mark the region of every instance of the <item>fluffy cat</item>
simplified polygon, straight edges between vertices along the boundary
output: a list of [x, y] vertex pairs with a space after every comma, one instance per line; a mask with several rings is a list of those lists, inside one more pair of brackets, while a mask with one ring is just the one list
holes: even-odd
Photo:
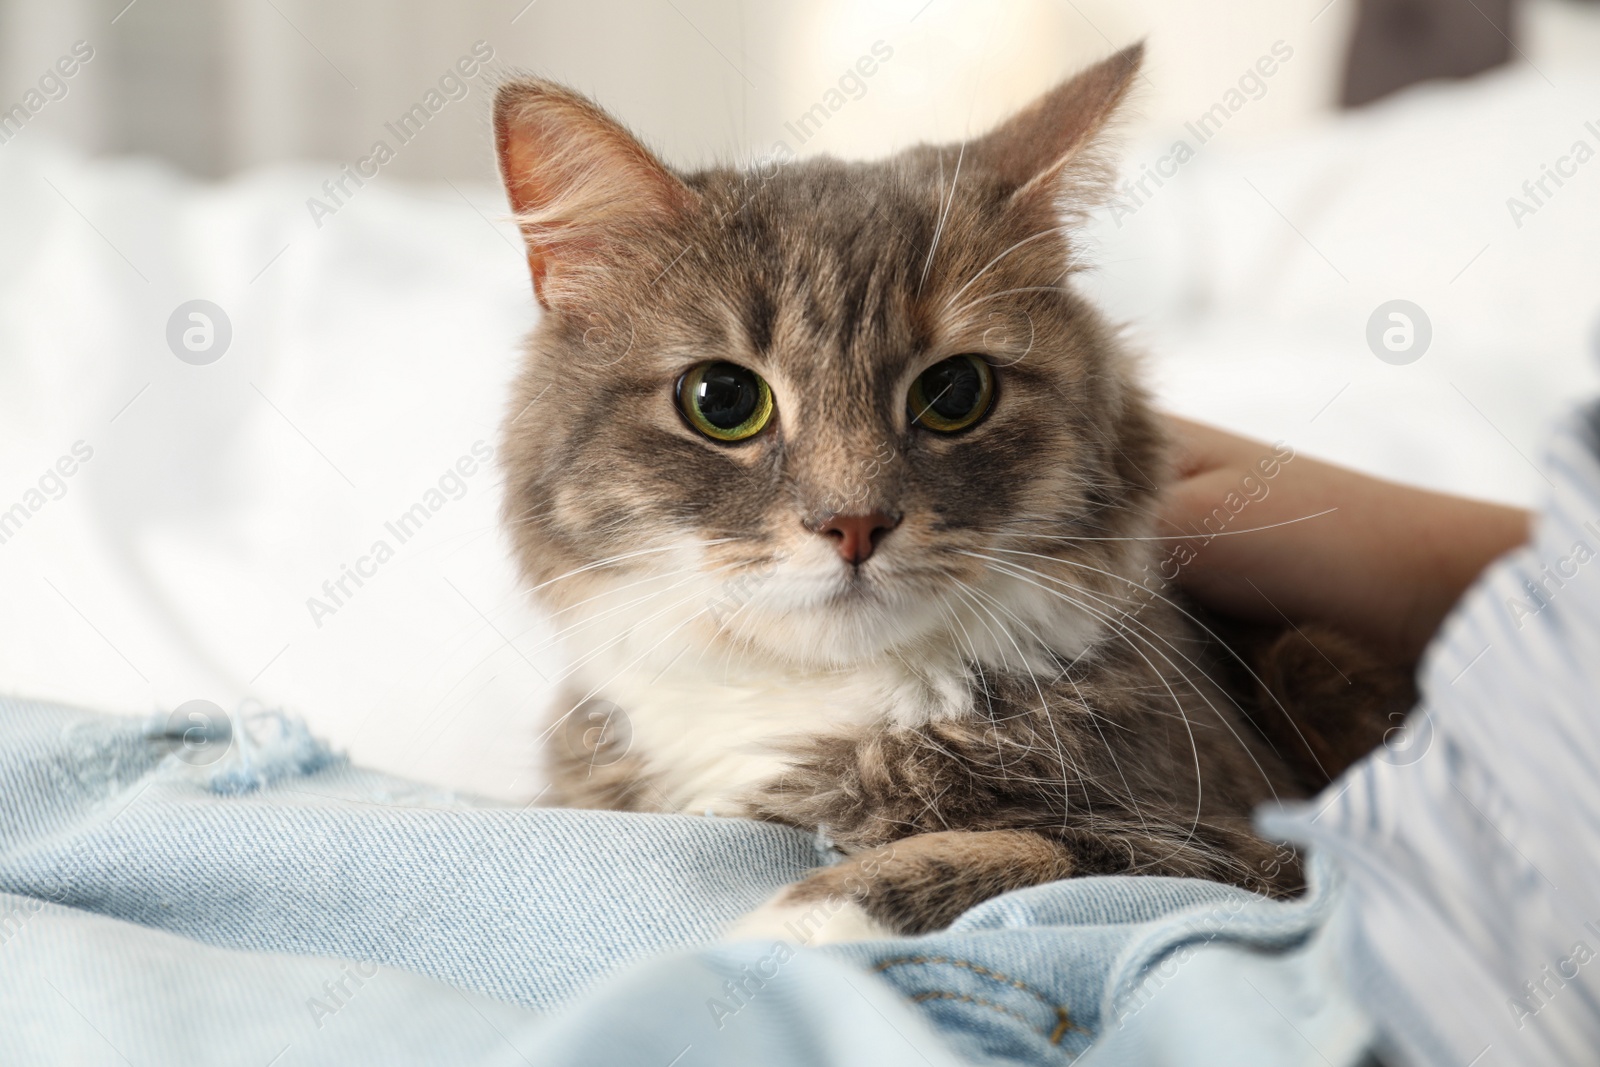
[[[1380, 737], [1390, 708], [1404, 708], [1403, 682], [1338, 635], [1268, 634], [1237, 657], [1154, 576], [1154, 511], [1168, 470], [1163, 433], [1118, 333], [1073, 288], [1075, 223], [1107, 188], [1101, 134], [1139, 69], [1137, 45], [1063, 83], [990, 133], [957, 146], [917, 146], [878, 163], [815, 158], [762, 170], [672, 171], [588, 99], [541, 80], [505, 84], [494, 106], [499, 159], [542, 310], [505, 426], [506, 521], [525, 579], [556, 622], [573, 664], [551, 733], [555, 790], [567, 805], [755, 817], [825, 831], [848, 858], [792, 886], [741, 929], [756, 933], [829, 898], [837, 937], [936, 930], [976, 903], [1008, 890], [1079, 874], [1139, 872], [1218, 879], [1277, 894], [1298, 887], [1298, 865], [1251, 832], [1249, 814], [1261, 801], [1304, 796]], [[562, 746], [575, 730], [595, 743]]]

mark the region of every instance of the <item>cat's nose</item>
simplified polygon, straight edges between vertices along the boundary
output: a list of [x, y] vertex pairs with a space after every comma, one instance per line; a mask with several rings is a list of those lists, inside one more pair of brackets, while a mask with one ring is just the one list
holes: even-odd
[[880, 511], [861, 515], [834, 515], [816, 527], [816, 531], [823, 536], [834, 539], [840, 556], [849, 564], [858, 565], [870, 557], [883, 537], [900, 523], [899, 517], [892, 517]]

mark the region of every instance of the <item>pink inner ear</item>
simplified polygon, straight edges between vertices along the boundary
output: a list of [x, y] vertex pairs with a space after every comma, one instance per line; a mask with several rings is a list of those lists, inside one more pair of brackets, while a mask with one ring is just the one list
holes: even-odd
[[[553, 164], [558, 142], [551, 134], [548, 124], [536, 115], [528, 115], [520, 121], [505, 123], [497, 114], [498, 135], [501, 172], [512, 210], [520, 218], [543, 217], [560, 196], [560, 182]], [[559, 229], [543, 234], [537, 240], [524, 224], [524, 235], [528, 250], [528, 262], [536, 294], [544, 303], [545, 281], [549, 261], [557, 252]]]
[[604, 257], [608, 236], [625, 228], [664, 222], [693, 205], [694, 194], [627, 131], [588, 100], [546, 82], [525, 82], [504, 86], [496, 100], [495, 125], [503, 180], [527, 242], [530, 268], [537, 294], [548, 307], [552, 278], [575, 263]]

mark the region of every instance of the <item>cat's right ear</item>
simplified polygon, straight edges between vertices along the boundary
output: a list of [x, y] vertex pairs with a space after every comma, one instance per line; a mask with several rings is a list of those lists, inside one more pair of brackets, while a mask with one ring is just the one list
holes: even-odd
[[1139, 41], [1056, 86], [989, 133], [966, 144], [966, 151], [1012, 188], [1012, 203], [1028, 203], [1057, 208], [1108, 193], [1112, 172], [1098, 142], [1125, 99], [1143, 61], [1144, 45]]
[[692, 208], [696, 195], [623, 127], [589, 100], [554, 83], [529, 79], [504, 84], [498, 91], [494, 107], [494, 128], [501, 175], [528, 249], [528, 261], [536, 294], [545, 308], [557, 305], [585, 270], [603, 269], [631, 228], [657, 226]]

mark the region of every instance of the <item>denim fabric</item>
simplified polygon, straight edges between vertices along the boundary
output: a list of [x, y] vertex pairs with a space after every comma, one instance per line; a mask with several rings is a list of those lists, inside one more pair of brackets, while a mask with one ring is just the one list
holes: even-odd
[[[539, 1035], [539, 1067], [938, 1067], [956, 1067], [958, 1063], [1007, 1064], [1035, 1062], [983, 1055], [970, 1059], [957, 1058], [930, 1025], [883, 983], [822, 953], [803, 950], [780, 964], [772, 961], [763, 970], [773, 976], [758, 987], [750, 977], [772, 956], [771, 946], [744, 944], [651, 962], [630, 972], [578, 1003]], [[729, 1005], [732, 1013], [708, 1012], [711, 1001]], [[748, 991], [736, 999], [727, 990], [741, 985]]]
[[[0, 921], [6, 975], [0, 1012], [29, 1012], [30, 1026], [3, 1028], [0, 1062], [49, 1062], [61, 1034], [110, 1038], [99, 1058], [109, 1062], [267, 1062], [287, 1046], [280, 1063], [500, 1062], [512, 1049], [540, 1064], [817, 1064], [884, 1067], [906, 1063], [1054, 1064], [1071, 1062], [1098, 1034], [1136, 1030], [1163, 1016], [1147, 987], [1172, 982], [1156, 964], [1180, 957], [1185, 975], [1203, 971], [1184, 954], [1242, 945], [1256, 958], [1301, 946], [1320, 924], [1326, 893], [1285, 905], [1214, 883], [1158, 878], [1087, 878], [1033, 888], [983, 903], [938, 935], [808, 950], [775, 944], [713, 944], [727, 923], [826, 858], [807, 834], [741, 820], [498, 807], [344, 765], [289, 724], [269, 717], [255, 746], [235, 737], [223, 759], [195, 767], [141, 723], [51, 706], [0, 703], [0, 890], [32, 899]], [[1263, 1021], [1281, 1037], [1290, 1016]], [[1233, 1062], [1293, 1063], [1281, 1057]]]
[[536, 1057], [538, 1019], [531, 1010], [449, 987], [406, 971], [326, 958], [218, 949], [153, 929], [26, 898], [0, 893], [0, 1062], [10, 1067], [69, 1064], [205, 1065], [216, 1067], [300, 1067], [311, 1064], [403, 1063], [521, 1065]]
[[467, 989], [540, 1008], [554, 1007], [621, 965], [654, 953], [713, 940], [723, 926], [820, 862], [810, 836], [741, 820], [489, 807], [424, 786], [338, 764], [237, 795], [238, 761], [191, 767], [172, 753], [172, 744], [148, 740], [143, 723], [3, 700], [0, 704], [0, 888], [234, 948], [331, 955], [409, 969]]
[[[1260, 950], [1274, 939], [1269, 931], [1186, 941], [1158, 959], [1149, 954], [1150, 945], [1134, 946], [1125, 958], [1130, 962], [1157, 959], [1151, 966], [1124, 968], [1123, 981], [1107, 984], [1108, 1017], [1115, 1019], [1081, 1061], [1084, 1067], [1233, 1067], [1243, 1064], [1364, 1064], [1376, 1037], [1370, 1018], [1349, 993], [1349, 977], [1336, 950], [1338, 937], [1328, 929], [1329, 917], [1342, 892], [1327, 892], [1301, 915], [1276, 915], [1277, 936], [1291, 938], [1276, 951]], [[1307, 936], [1301, 942], [1294, 927], [1303, 922]], [[1329, 865], [1318, 864], [1316, 873], [1328, 877]], [[1169, 937], [1176, 931], [1153, 931], [1155, 938]], [[1258, 922], [1269, 917], [1258, 913], [1247, 921]]]
[[[1106, 1067], [1224, 1063], [1234, 1067], [1347, 1067], [1363, 1060], [1372, 1032], [1364, 1014], [1342, 993], [1333, 958], [1319, 947], [1321, 926], [1336, 895], [1319, 865], [1317, 889], [1301, 902], [1279, 903], [1213, 883], [1160, 878], [1089, 878], [1056, 883], [1006, 895], [971, 910], [949, 931], [924, 937], [829, 947], [793, 956], [777, 944], [722, 945], [653, 965], [601, 990], [552, 1027], [558, 1065], [655, 1063], [687, 1048], [682, 1066], [814, 1061], [722, 1058], [722, 1035], [762, 1028], [792, 968], [814, 956], [840, 958], [882, 978], [914, 1005], [964, 1063], [991, 1065], [1094, 1063]], [[792, 999], [779, 1026], [795, 1026], [794, 1012], [816, 1029], [838, 1032], [844, 1012], [857, 1019], [868, 975], [836, 974], [826, 995]], [[617, 1038], [608, 1019], [650, 1019], [646, 1034]], [[883, 1027], [865, 1027], [878, 1039]]]

